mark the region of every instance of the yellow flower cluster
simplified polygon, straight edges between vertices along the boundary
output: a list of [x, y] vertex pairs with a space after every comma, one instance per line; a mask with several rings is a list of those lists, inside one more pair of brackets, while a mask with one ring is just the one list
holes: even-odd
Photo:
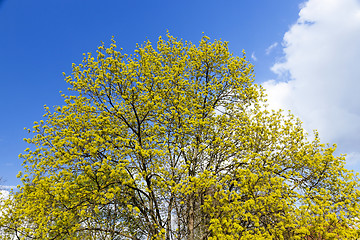
[[205, 35], [198, 45], [182, 41], [168, 34], [166, 40], [160, 37], [155, 48], [149, 41], [138, 47], [131, 56], [116, 50], [115, 40], [108, 48], [103, 45], [99, 47], [96, 56], [85, 54], [82, 64], [74, 64], [72, 76], [65, 76], [73, 95], [64, 97], [65, 104], [51, 109], [45, 106], [44, 121], [34, 122], [33, 137], [24, 140], [33, 145], [20, 155], [24, 160], [24, 170], [17, 175], [23, 183], [19, 191], [14, 193], [1, 207], [0, 227], [2, 232], [0, 239], [12, 239], [14, 235], [21, 239], [208, 239], [356, 239], [359, 214], [358, 178], [344, 168], [344, 158], [333, 156], [335, 147], [327, 147], [319, 142], [318, 136], [314, 141], [308, 141], [299, 120], [290, 115], [266, 110], [263, 89], [254, 84], [253, 66], [244, 57], [235, 57], [228, 51], [228, 42], [218, 41], [211, 42]]

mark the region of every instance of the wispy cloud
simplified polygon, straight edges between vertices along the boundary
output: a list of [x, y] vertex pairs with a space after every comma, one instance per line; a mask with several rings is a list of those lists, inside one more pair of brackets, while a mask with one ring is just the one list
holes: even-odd
[[257, 61], [257, 57], [256, 57], [254, 52], [252, 52], [251, 57], [253, 60], [253, 61]]
[[16, 186], [2, 185], [0, 185], [0, 190], [9, 190], [14, 189], [14, 190], [18, 187]]
[[272, 44], [265, 50], [266, 55], [269, 55], [272, 51], [274, 49], [278, 46], [278, 42], [276, 42]]
[[[297, 21], [284, 36], [284, 60], [273, 65], [272, 70], [277, 73], [280, 79], [285, 79], [285, 82], [268, 81], [263, 84], [268, 90], [269, 103], [276, 108], [291, 109], [304, 123], [305, 128], [309, 130], [318, 129], [323, 142], [337, 143], [341, 152], [350, 153], [349, 157], [353, 163], [357, 161], [356, 169], [360, 171], [360, 133], [360, 96], [359, 92], [360, 86], [360, 69], [358, 65], [360, 61], [360, 2], [356, 0], [309, 0], [302, 7]], [[274, 48], [270, 46], [269, 51]]]

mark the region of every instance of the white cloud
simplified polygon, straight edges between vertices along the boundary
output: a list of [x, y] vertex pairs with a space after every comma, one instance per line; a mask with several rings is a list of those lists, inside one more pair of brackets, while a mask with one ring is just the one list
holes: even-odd
[[358, 166], [359, 162], [358, 162], [360, 158], [360, 151], [358, 152], [352, 152], [347, 154], [346, 157], [346, 161], [348, 166], [352, 168], [356, 168]]
[[276, 42], [272, 44], [265, 50], [267, 56], [268, 55], [269, 55], [273, 49], [277, 47], [278, 46], [278, 42]]
[[256, 57], [254, 52], [251, 54], [251, 59], [252, 57], [253, 61], [257, 61], [257, 57]]
[[[273, 80], [263, 83], [268, 90], [269, 104], [275, 108], [290, 109], [301, 118], [307, 130], [318, 129], [323, 142], [338, 143], [341, 151], [351, 153], [353, 163], [360, 152], [360, 15], [360, 0], [310, 0], [305, 3], [300, 11], [298, 20], [284, 36], [283, 50], [284, 54], [283, 61], [275, 64], [272, 69], [284, 82], [277, 82]], [[357, 168], [360, 169], [360, 158], [357, 158]]]
[[0, 190], [0, 201], [3, 200], [7, 199], [9, 196], [9, 191], [4, 190]]
[[262, 85], [266, 90], [266, 94], [268, 95], [268, 99], [267, 104], [273, 109], [283, 109], [284, 111], [284, 107], [287, 108], [284, 104], [285, 102], [286, 104], [289, 99], [289, 98], [291, 91], [291, 85], [285, 82], [277, 82], [274, 80], [270, 80], [268, 81], [263, 83]]

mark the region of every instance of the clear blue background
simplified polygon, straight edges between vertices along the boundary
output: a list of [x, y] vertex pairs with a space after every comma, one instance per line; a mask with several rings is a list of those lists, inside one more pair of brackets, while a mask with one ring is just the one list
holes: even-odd
[[[0, 2], [0, 175], [5, 181], [2, 185], [16, 185], [21, 182], [15, 176], [21, 168], [22, 161], [17, 156], [28, 146], [21, 139], [32, 136], [25, 131], [24, 127], [31, 128], [34, 121], [39, 121], [44, 113], [43, 104], [51, 106], [64, 104], [58, 91], [67, 89], [62, 72], [70, 75], [72, 63], [81, 63], [83, 52], [94, 52], [101, 42], [109, 43], [112, 36], [114, 36], [118, 46], [123, 48], [125, 53], [132, 53], [137, 43], [141, 43], [148, 39], [155, 44], [160, 35], [165, 36], [167, 29], [174, 36], [197, 43], [204, 33], [212, 39], [220, 39], [228, 41], [232, 52], [239, 56], [244, 48], [249, 59], [255, 66], [256, 81], [260, 83], [273, 77], [273, 73], [269, 69], [274, 62], [276, 53], [268, 55], [264, 51], [274, 42], [281, 42], [284, 34], [296, 20], [298, 16], [300, 0], [243, 0], [173, 1], [105, 0], [101, 1], [89, 0], [6, 0]], [[250, 59], [251, 54], [255, 54], [257, 61]]]

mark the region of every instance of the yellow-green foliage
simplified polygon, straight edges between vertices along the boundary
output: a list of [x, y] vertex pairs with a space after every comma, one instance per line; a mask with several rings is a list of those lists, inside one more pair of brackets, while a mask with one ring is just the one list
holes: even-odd
[[34, 137], [25, 140], [33, 146], [20, 156], [24, 161], [24, 172], [18, 174], [24, 184], [2, 206], [1, 228], [3, 240], [15, 235], [23, 239], [259, 239], [355, 239], [359, 212], [359, 196], [357, 178], [344, 168], [344, 157], [333, 157], [334, 148], [324, 146], [316, 136], [315, 141], [308, 141], [299, 121], [291, 115], [266, 110], [263, 89], [253, 83], [252, 65], [243, 57], [235, 57], [229, 52], [227, 42], [217, 41], [211, 43], [208, 37], [203, 37], [198, 46], [168, 35], [166, 40], [160, 38], [155, 49], [149, 41], [138, 47], [133, 55], [122, 54], [113, 42], [110, 47], [100, 46], [95, 57], [88, 53], [81, 64], [73, 66], [73, 75], [65, 77], [74, 95], [65, 97], [65, 105], [51, 110], [45, 106], [45, 121], [35, 122], [33, 129]]

